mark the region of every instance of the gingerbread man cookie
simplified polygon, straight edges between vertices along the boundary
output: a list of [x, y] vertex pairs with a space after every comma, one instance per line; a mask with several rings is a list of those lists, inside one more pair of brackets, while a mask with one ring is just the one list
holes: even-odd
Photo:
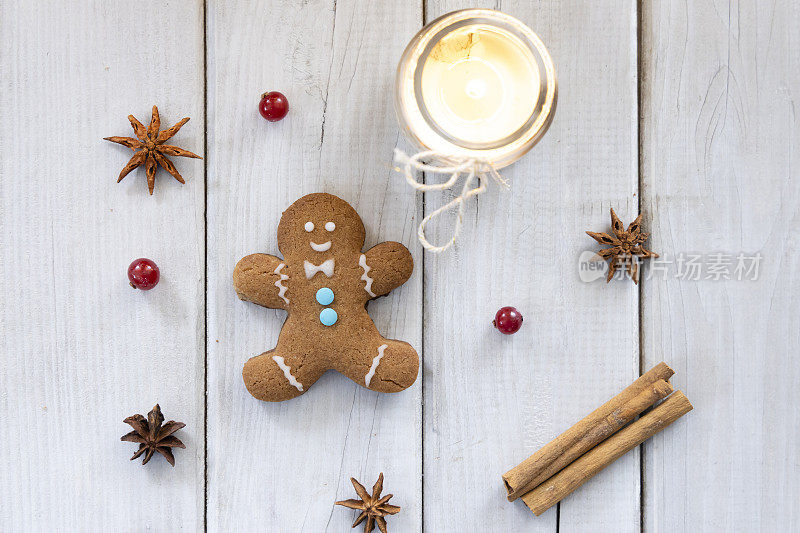
[[357, 212], [345, 201], [331, 194], [315, 193], [300, 198], [283, 213], [278, 226], [278, 247], [285, 259], [266, 254], [249, 255], [238, 262], [233, 273], [234, 286], [239, 298], [269, 308], [288, 310], [288, 316], [279, 335], [276, 348], [250, 359], [244, 366], [243, 377], [248, 391], [256, 398], [267, 401], [282, 401], [302, 395], [327, 369], [336, 370], [363, 386], [378, 392], [398, 392], [411, 386], [416, 379], [419, 365], [418, 355], [412, 346], [403, 341], [387, 339], [380, 334], [366, 311], [366, 305], [370, 300], [387, 294], [404, 283], [412, 273], [413, 261], [409, 251], [399, 242], [384, 242], [362, 253], [365, 236], [364, 226]]

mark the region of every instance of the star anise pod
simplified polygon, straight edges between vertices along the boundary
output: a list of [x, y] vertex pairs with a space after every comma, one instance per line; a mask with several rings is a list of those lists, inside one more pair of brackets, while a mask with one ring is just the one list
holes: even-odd
[[147, 463], [156, 451], [160, 453], [173, 467], [175, 462], [171, 447], [185, 448], [184, 444], [172, 434], [186, 425], [180, 422], [169, 421], [164, 424], [164, 417], [157, 403], [154, 408], [148, 414], [147, 420], [140, 413], [126, 418], [123, 422], [130, 425], [134, 430], [120, 438], [123, 441], [139, 443], [140, 447], [130, 459], [133, 460], [144, 454], [143, 464]]
[[138, 139], [128, 137], [108, 137], [103, 139], [131, 148], [135, 152], [119, 175], [117, 182], [121, 181], [126, 175], [139, 166], [144, 165], [146, 171], [149, 193], [153, 195], [157, 165], [159, 165], [172, 175], [176, 180], [183, 184], [185, 181], [167, 156], [178, 156], [203, 159], [202, 157], [179, 147], [163, 144], [169, 139], [176, 134], [185, 123], [190, 120], [187, 116], [169, 129], [159, 131], [161, 126], [159, 114], [157, 107], [153, 106], [150, 124], [147, 128], [132, 115], [127, 116]]
[[366, 519], [364, 533], [368, 533], [372, 532], [376, 523], [381, 533], [387, 533], [387, 524], [384, 516], [397, 514], [402, 508], [387, 503], [393, 496], [391, 493], [381, 498], [380, 494], [383, 488], [383, 473], [381, 473], [377, 481], [373, 487], [373, 492], [371, 496], [366, 490], [354, 477], [350, 479], [358, 495], [362, 499], [351, 499], [335, 502], [335, 504], [362, 511], [356, 519], [352, 526], [354, 528]]
[[599, 256], [609, 261], [609, 270], [607, 278], [607, 283], [611, 280], [618, 268], [624, 264], [634, 283], [638, 283], [638, 273], [639, 269], [638, 258], [646, 259], [660, 257], [655, 253], [646, 249], [641, 245], [648, 239], [649, 234], [641, 232], [641, 214], [625, 229], [623, 224], [611, 207], [610, 211], [612, 223], [613, 236], [606, 233], [598, 233], [587, 231], [586, 233], [599, 243], [610, 247], [596, 252]]

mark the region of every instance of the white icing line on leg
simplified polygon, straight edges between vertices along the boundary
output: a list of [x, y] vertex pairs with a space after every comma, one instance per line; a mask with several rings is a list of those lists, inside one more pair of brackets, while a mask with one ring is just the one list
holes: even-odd
[[367, 264], [365, 254], [361, 254], [359, 261], [359, 265], [364, 269], [364, 273], [362, 275], [360, 279], [365, 282], [365, 291], [372, 297], [376, 297], [376, 294], [372, 292], [371, 287], [374, 280], [367, 273], [372, 269]]
[[366, 386], [369, 387], [371, 380], [374, 375], [381, 360], [384, 355], [384, 351], [388, 346], [386, 343], [378, 347], [378, 355], [373, 359], [371, 367], [368, 373], [366, 374], [365, 379]]
[[296, 387], [299, 391], [303, 392], [303, 387], [301, 383], [295, 379], [295, 377], [291, 374], [291, 370], [289, 366], [285, 364], [283, 356], [274, 355], [272, 358], [277, 364], [283, 372], [286, 378], [292, 386]]
[[279, 288], [279, 297], [283, 299], [288, 305], [289, 299], [284, 296], [288, 288], [282, 283], [290, 278], [289, 276], [280, 272], [286, 265], [284, 263], [280, 263], [278, 267], [274, 271], [274, 273], [279, 275], [280, 279], [275, 282], [274, 285]]

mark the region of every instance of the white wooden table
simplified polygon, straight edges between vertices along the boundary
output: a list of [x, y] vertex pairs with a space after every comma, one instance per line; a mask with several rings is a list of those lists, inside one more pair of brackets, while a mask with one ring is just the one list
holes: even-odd
[[[800, 531], [800, 363], [800, 231], [800, 9], [790, 0], [605, 1], [522, 0], [472, 3], [459, 0], [86, 1], [0, 0], [0, 531], [347, 531], [355, 514], [332, 503], [353, 496], [350, 475], [371, 486], [380, 471], [402, 512], [390, 520], [390, 531]], [[545, 138], [527, 157], [503, 172], [513, 183], [512, 194], [494, 189], [470, 205], [461, 242], [445, 256], [424, 255], [415, 239], [416, 223], [447, 196], [415, 196], [390, 166], [394, 146], [407, 147], [395, 123], [390, 86], [404, 44], [427, 21], [453, 9], [497, 7], [527, 22], [546, 42], [557, 65], [560, 90], [556, 119]], [[281, 211], [295, 199], [314, 190], [339, 194], [360, 210], [367, 228], [367, 246], [389, 239], [407, 243], [417, 264], [410, 282], [369, 308], [381, 332], [411, 342], [424, 357], [418, 383], [400, 395], [378, 395], [330, 373], [299, 399], [280, 404], [260, 403], [247, 394], [239, 374], [246, 359], [274, 346], [283, 315], [238, 301], [230, 283], [234, 263], [247, 253], [276, 251], [276, 228]], [[673, 381], [696, 406], [689, 415], [613, 465], [538, 519], [520, 503], [507, 503], [500, 475], [662, 359], [678, 371]], [[578, 255], [595, 247], [583, 230], [607, 230], [611, 205], [627, 223], [642, 211], [653, 249], [671, 260], [682, 254], [743, 254], [763, 256], [756, 280], [694, 280], [671, 273], [641, 282], [583, 283], [578, 276]], [[161, 172], [151, 198], [141, 169], [115, 184], [129, 153], [101, 137], [129, 134], [128, 113], [147, 120], [151, 105], [158, 104], [165, 125], [190, 115], [174, 144], [205, 155], [205, 160], [177, 160], [185, 186]], [[158, 457], [145, 467], [127, 460], [136, 446], [119, 441], [127, 415], [147, 412], [158, 401], [167, 417], [186, 422], [175, 469]], [[161, 285], [147, 294], [129, 289], [124, 269], [140, 255], [154, 259], [162, 269]], [[256, 113], [257, 98], [268, 89], [287, 93], [292, 108], [286, 121], [269, 125]], [[503, 305], [516, 305], [526, 317], [521, 332], [505, 338], [491, 328], [493, 313]], [[434, 238], [448, 235], [451, 221], [433, 228]]]

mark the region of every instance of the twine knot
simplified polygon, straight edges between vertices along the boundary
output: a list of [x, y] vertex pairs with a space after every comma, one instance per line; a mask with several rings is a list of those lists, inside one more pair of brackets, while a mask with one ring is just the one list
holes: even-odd
[[[418, 239], [425, 249], [434, 253], [442, 252], [454, 244], [461, 230], [466, 199], [483, 193], [486, 189], [486, 176], [491, 176], [495, 182], [507, 189], [511, 186], [499, 173], [492, 163], [487, 160], [478, 158], [455, 158], [432, 150], [419, 152], [411, 156], [395, 147], [394, 156], [396, 164], [395, 170], [404, 175], [409, 185], [418, 191], [437, 191], [453, 187], [462, 175], [466, 175], [460, 195], [423, 218], [418, 228]], [[446, 244], [439, 246], [432, 245], [425, 236], [425, 226], [432, 219], [457, 207], [457, 214], [452, 236]], [[420, 183], [416, 177], [418, 172], [450, 175], [446, 182], [433, 184]], [[445, 164], [424, 163], [423, 160], [452, 162], [449, 166]], [[476, 177], [479, 184], [475, 187], [471, 187]]]

